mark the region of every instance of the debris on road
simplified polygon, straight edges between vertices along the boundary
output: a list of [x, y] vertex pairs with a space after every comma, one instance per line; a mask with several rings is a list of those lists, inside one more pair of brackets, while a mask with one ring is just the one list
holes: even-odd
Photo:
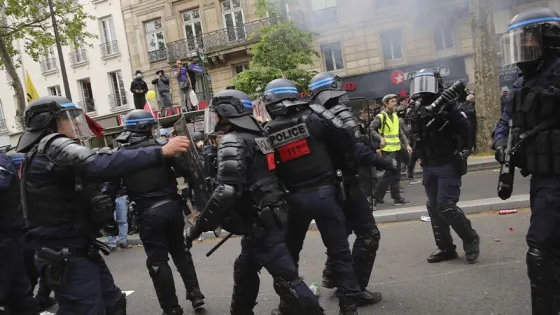
[[493, 240], [495, 241], [493, 242], [500, 242], [501, 240], [497, 238]]
[[518, 212], [518, 210], [516, 209], [512, 209], [508, 210], [502, 210], [498, 211], [499, 215], [513, 214]]
[[426, 222], [431, 222], [431, 218], [428, 216], [421, 216], [421, 221]]
[[315, 283], [312, 283], [310, 287], [309, 287], [311, 291], [312, 291], [315, 296], [319, 297], [320, 294], [319, 289], [319, 283], [317, 282], [313, 282]]

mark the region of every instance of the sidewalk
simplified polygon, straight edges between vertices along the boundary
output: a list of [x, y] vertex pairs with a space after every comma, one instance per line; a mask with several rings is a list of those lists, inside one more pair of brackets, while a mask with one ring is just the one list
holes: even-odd
[[[474, 157], [469, 157], [467, 161], [468, 169], [469, 172], [476, 171], [499, 168], [500, 164], [495, 160], [493, 156], [478, 156]], [[416, 175], [422, 175], [422, 167], [420, 167], [418, 162], [415, 172]]]

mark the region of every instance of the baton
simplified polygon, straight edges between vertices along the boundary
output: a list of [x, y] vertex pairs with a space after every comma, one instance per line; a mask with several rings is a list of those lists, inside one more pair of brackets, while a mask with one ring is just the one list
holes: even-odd
[[209, 251], [207, 252], [206, 257], [208, 257], [211, 255], [218, 249], [230, 238], [234, 235], [234, 234], [230, 232], [227, 236], [226, 236], [218, 243]]

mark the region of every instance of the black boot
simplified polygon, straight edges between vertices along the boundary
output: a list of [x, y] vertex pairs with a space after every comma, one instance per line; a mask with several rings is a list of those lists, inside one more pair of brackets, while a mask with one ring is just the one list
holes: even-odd
[[253, 265], [254, 262], [244, 262], [237, 258], [234, 264], [234, 284], [230, 311], [231, 315], [254, 315], [253, 311], [258, 295], [260, 284], [260, 279], [258, 275], [259, 266]]
[[190, 250], [186, 249], [181, 254], [180, 252], [180, 256], [172, 257], [178, 271], [183, 281], [187, 294], [186, 298], [192, 302], [193, 309], [199, 308], [205, 304], [204, 299], [205, 298], [200, 289], [194, 264]]
[[450, 260], [456, 259], [459, 256], [454, 248], [449, 248], [451, 249], [443, 249], [445, 250], [439, 249], [435, 250], [427, 259], [428, 263], [437, 263], [445, 261]]
[[126, 298], [126, 294], [122, 293], [120, 298], [111, 310], [107, 310], [106, 315], [126, 315], [127, 303]]
[[469, 263], [473, 263], [476, 262], [479, 256], [480, 248], [479, 250], [480, 240], [480, 239], [478, 235], [477, 233], [475, 241], [472, 242], [468, 244], [464, 244], [463, 247], [466, 255], [466, 259]]
[[161, 315], [183, 315], [183, 309], [179, 306], [172, 308], [168, 310], [164, 310], [163, 314]]
[[431, 221], [430, 219], [435, 242], [438, 247], [427, 259], [428, 263], [436, 263], [457, 258], [456, 246], [454, 245], [450, 230], [450, 227], [437, 208], [437, 205], [428, 201], [426, 205]]
[[359, 314], [357, 310], [357, 305], [354, 297], [339, 297], [339, 309], [340, 307], [339, 315], [359, 315]]
[[330, 257], [328, 255], [327, 257], [327, 261], [324, 268], [322, 278], [322, 286], [326, 288], [331, 289], [335, 288], [339, 285], [338, 284], [334, 275], [330, 261]]
[[152, 279], [154, 287], [159, 303], [165, 314], [182, 314], [182, 308], [180, 313], [176, 313], [178, 309], [180, 309], [176, 293], [172, 272], [167, 262], [151, 262], [150, 258], [148, 258], [147, 263], [149, 274]]
[[441, 214], [446, 221], [450, 224], [457, 234], [463, 241], [464, 245], [464, 249], [469, 263], [474, 263], [478, 259], [479, 253], [479, 237], [476, 231], [472, 227], [470, 220], [465, 215], [461, 209], [455, 205], [440, 208]]
[[360, 296], [359, 295], [356, 301], [357, 305], [358, 306], [365, 306], [379, 303], [382, 299], [382, 294], [379, 292], [372, 292], [366, 289], [364, 290], [363, 290]]

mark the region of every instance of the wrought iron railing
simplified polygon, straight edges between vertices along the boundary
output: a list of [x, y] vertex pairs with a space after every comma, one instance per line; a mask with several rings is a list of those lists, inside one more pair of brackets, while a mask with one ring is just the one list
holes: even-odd
[[155, 51], [148, 52], [148, 58], [150, 63], [159, 61], [167, 59], [167, 49], [164, 48], [164, 49], [155, 50]]
[[111, 109], [116, 109], [124, 106], [128, 104], [127, 103], [126, 95], [123, 90], [119, 93], [115, 94], [111, 94], [107, 97], [109, 97], [109, 105]]
[[117, 39], [113, 41], [107, 42], [100, 44], [101, 53], [102, 57], [107, 57], [117, 55], [120, 53]]
[[82, 50], [76, 50], [72, 52], [69, 54], [70, 60], [70, 64], [73, 66], [77, 65], [84, 64], [88, 63], [88, 59], [86, 50], [84, 49], [80, 49]]
[[88, 113], [91, 112], [95, 112], [96, 110], [94, 99], [86, 99], [86, 100], [78, 102], [78, 106], [84, 110], [84, 112]]
[[246, 43], [251, 39], [253, 34], [258, 30], [263, 27], [270, 25], [269, 19], [263, 19], [243, 24], [236, 27], [224, 29], [200, 35], [194, 39], [185, 39], [173, 42], [167, 44], [167, 50], [168, 60], [172, 61], [193, 56], [196, 52], [197, 45], [203, 48], [205, 53], [216, 51]]
[[58, 70], [56, 60], [56, 58], [49, 58], [51, 59], [46, 59], [40, 62], [40, 66], [42, 74], [43, 73], [52, 72]]

